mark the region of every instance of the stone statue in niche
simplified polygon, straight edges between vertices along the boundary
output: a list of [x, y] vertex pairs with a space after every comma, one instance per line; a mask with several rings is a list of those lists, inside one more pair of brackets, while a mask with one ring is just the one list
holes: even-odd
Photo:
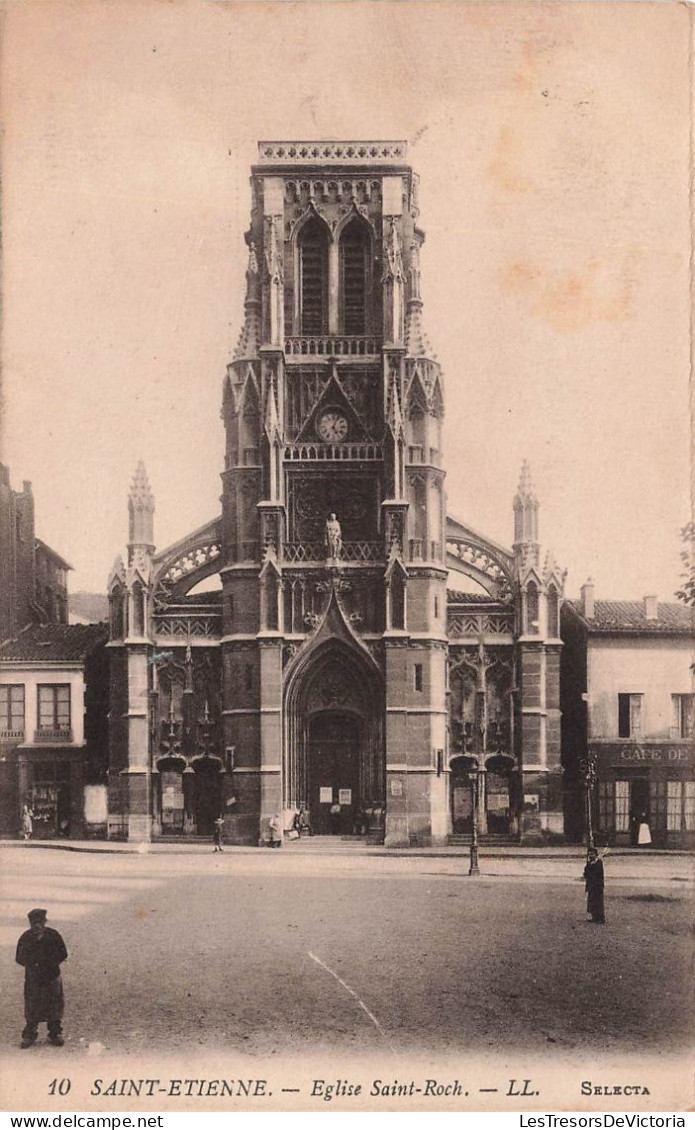
[[325, 530], [325, 539], [328, 557], [332, 559], [340, 557], [342, 546], [342, 534], [340, 524], [335, 513], [331, 513], [326, 521]]

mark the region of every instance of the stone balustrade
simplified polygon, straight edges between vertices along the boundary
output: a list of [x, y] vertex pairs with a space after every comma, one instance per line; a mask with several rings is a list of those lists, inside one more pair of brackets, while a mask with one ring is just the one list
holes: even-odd
[[71, 727], [54, 727], [52, 728], [41, 728], [34, 731], [34, 742], [38, 744], [55, 743], [70, 743], [74, 739]]
[[373, 356], [379, 353], [380, 340], [374, 336], [314, 335], [288, 336], [285, 341], [285, 354], [287, 358], [298, 357], [342, 357]]

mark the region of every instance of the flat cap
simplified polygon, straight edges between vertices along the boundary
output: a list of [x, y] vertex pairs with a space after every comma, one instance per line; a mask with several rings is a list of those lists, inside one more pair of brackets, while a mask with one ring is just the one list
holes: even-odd
[[38, 908], [28, 911], [28, 918], [31, 923], [42, 921], [46, 921], [48, 911], [46, 909]]

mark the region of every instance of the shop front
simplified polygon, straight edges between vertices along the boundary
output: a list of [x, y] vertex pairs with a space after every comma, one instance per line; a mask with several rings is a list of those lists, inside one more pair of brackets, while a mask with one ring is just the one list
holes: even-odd
[[597, 742], [589, 744], [589, 755], [595, 762], [597, 773], [597, 831], [600, 842], [620, 846], [690, 849], [695, 846], [695, 744], [688, 742], [650, 742], [638, 743], [632, 742]]
[[78, 838], [83, 837], [83, 780], [82, 751], [73, 753], [60, 749], [18, 751], [17, 761], [19, 785], [19, 805], [17, 820], [18, 827], [22, 810], [26, 804], [32, 815], [33, 839]]

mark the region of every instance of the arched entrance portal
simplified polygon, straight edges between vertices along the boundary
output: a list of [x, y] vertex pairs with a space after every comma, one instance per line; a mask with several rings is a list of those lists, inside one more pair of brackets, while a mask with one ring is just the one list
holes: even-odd
[[307, 786], [310, 817], [314, 834], [352, 834], [362, 829], [361, 815], [362, 809], [360, 771], [361, 721], [357, 715], [334, 710], [315, 713], [309, 720], [307, 750]]
[[157, 763], [158, 809], [160, 815], [161, 831], [163, 835], [183, 835], [185, 830], [185, 805], [184, 772], [187, 764], [182, 757], [169, 757], [159, 759]]
[[220, 760], [215, 757], [202, 757], [194, 759], [192, 765], [188, 765], [183, 757], [166, 757], [157, 761], [158, 809], [160, 816], [161, 834], [165, 836], [180, 835], [212, 836], [215, 821], [222, 809], [222, 768]]
[[384, 702], [381, 673], [367, 653], [340, 639], [328, 638], [320, 642], [289, 675], [285, 704], [285, 742], [284, 803], [287, 809], [309, 809], [314, 834], [344, 835], [371, 829], [383, 810], [385, 790], [383, 723]]
[[475, 762], [472, 758], [456, 757], [451, 760], [450, 767], [450, 793], [452, 833], [456, 835], [470, 834], [472, 827], [473, 799], [472, 788], [472, 774], [475, 770]]
[[486, 765], [486, 803], [487, 829], [490, 834], [507, 835], [516, 831], [516, 822], [514, 816], [514, 783], [512, 773], [514, 764], [512, 758], [502, 755], [487, 758]]

